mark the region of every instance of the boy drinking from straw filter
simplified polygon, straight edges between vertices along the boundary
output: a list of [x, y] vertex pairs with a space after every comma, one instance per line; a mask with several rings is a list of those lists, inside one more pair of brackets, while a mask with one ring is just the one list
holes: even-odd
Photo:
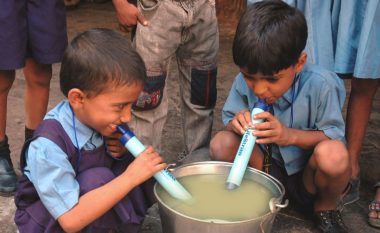
[[[254, 134], [258, 138], [249, 162], [252, 167], [262, 169], [264, 153], [267, 153], [262, 145], [272, 144], [271, 174], [284, 184], [289, 199], [312, 215], [321, 232], [349, 232], [336, 208], [336, 201], [347, 186], [350, 177], [349, 158], [344, 142], [344, 122], [341, 111], [345, 98], [345, 90], [342, 81], [333, 73], [315, 65], [307, 64], [307, 54], [303, 52], [307, 38], [307, 28], [305, 18], [301, 12], [280, 1], [263, 1], [249, 6], [241, 18], [236, 32], [233, 47], [234, 62], [240, 67], [241, 72], [235, 79], [223, 109], [222, 115], [226, 128], [215, 135], [210, 144], [211, 158], [215, 160], [233, 161], [243, 133], [249, 126], [254, 129]], [[263, 123], [252, 125], [249, 111], [258, 99], [262, 99], [272, 106], [272, 111], [256, 114], [255, 119], [266, 119]]]
[[[157, 172], [166, 167], [158, 153], [149, 147], [135, 159], [129, 153], [121, 153], [122, 146], [116, 138], [116, 126], [131, 121], [131, 105], [136, 101], [143, 88], [146, 73], [143, 61], [130, 45], [129, 40], [118, 33], [108, 29], [93, 29], [80, 34], [73, 39], [65, 53], [61, 67], [60, 78], [61, 90], [67, 98], [48, 113], [31, 140], [26, 143], [22, 151], [21, 162], [22, 176], [20, 180], [15, 200], [17, 207], [15, 221], [20, 232], [107, 232], [115, 228], [120, 232], [137, 233], [148, 208], [153, 202], [152, 182], [146, 181]], [[108, 141], [105, 145], [105, 137]]]

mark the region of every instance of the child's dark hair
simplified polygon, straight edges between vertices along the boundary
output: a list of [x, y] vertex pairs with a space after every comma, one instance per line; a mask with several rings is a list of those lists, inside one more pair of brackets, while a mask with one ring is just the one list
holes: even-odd
[[132, 47], [128, 38], [113, 30], [109, 29], [91, 29], [77, 35], [71, 42], [66, 50], [62, 61], [60, 75], [60, 85], [62, 93], [67, 97], [69, 91], [73, 88], [77, 88], [83, 91], [86, 91], [95, 96], [99, 94], [110, 85], [128, 85], [134, 82], [144, 83], [146, 79], [146, 71], [144, 63], [140, 56]]
[[307, 27], [304, 15], [297, 9], [292, 7], [281, 1], [276, 1], [261, 1], [248, 6], [240, 20], [237, 28], [233, 44], [233, 57], [235, 64], [242, 68], [247, 69], [250, 74], [254, 74], [260, 72], [265, 75], [271, 75], [281, 70], [296, 64], [301, 53], [305, 47], [307, 38]]

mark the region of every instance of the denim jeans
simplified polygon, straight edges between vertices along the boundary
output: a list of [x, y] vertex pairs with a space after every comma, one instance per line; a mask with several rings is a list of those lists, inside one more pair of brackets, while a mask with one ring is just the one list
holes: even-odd
[[213, 111], [216, 101], [216, 78], [217, 70], [216, 61], [219, 44], [219, 35], [215, 7], [215, 0], [138, 0], [138, 7], [150, 24], [145, 27], [138, 24], [134, 41], [136, 49], [143, 59], [147, 69], [148, 80], [138, 100], [134, 106], [134, 117], [130, 125], [136, 135], [144, 144], [151, 145], [158, 150], [160, 150], [162, 132], [168, 111], [168, 99], [165, 90], [166, 78], [169, 73], [169, 64], [172, 57], [176, 56], [179, 72], [180, 96], [178, 96], [181, 106], [182, 125], [185, 143], [185, 151], [189, 153], [197, 149], [208, 145], [210, 140], [213, 121]]

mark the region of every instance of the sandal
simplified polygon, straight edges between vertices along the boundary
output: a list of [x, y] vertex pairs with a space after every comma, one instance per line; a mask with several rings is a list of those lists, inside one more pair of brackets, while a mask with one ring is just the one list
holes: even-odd
[[[379, 214], [380, 212], [380, 202], [375, 200], [371, 202], [369, 206], [369, 210], [370, 212], [375, 211]], [[380, 228], [380, 218], [376, 218], [368, 217], [368, 222], [371, 226], [375, 227]], [[375, 186], [375, 188], [379, 189], [380, 187], [380, 182], [378, 182]]]

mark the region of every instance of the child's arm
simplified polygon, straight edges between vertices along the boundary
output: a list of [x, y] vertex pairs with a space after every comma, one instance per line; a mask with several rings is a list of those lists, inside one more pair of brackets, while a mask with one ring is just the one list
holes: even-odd
[[283, 124], [274, 116], [268, 112], [264, 112], [256, 115], [255, 117], [259, 119], [265, 119], [268, 121], [252, 126], [256, 130], [252, 133], [259, 138], [256, 141], [257, 143], [262, 144], [274, 143], [283, 146], [294, 145], [299, 147], [303, 149], [311, 149], [315, 147], [321, 141], [329, 139], [323, 131], [315, 130], [309, 130], [309, 131], [291, 128], [287, 127]]
[[109, 210], [123, 198], [134, 188], [151, 177], [160, 170], [164, 169], [167, 165], [153, 148], [149, 147], [134, 160], [122, 174], [106, 184], [85, 194], [79, 198], [79, 202], [71, 209], [58, 218], [58, 221], [65, 232], [77, 232], [101, 216]]

